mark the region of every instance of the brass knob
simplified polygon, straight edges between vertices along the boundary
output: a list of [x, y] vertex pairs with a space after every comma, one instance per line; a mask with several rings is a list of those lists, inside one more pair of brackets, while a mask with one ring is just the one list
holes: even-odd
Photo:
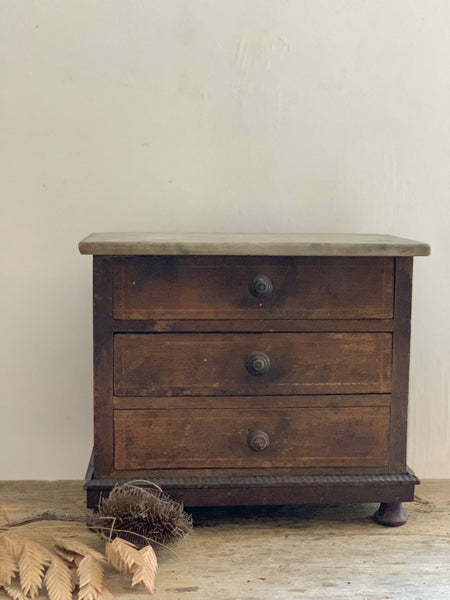
[[270, 444], [270, 439], [269, 435], [265, 432], [261, 430], [254, 430], [249, 432], [247, 441], [249, 446], [253, 451], [258, 452], [265, 450]]
[[265, 275], [257, 275], [249, 285], [249, 292], [254, 296], [258, 298], [262, 298], [268, 296], [273, 290], [273, 284], [269, 277]]
[[270, 359], [265, 353], [259, 352], [255, 352], [246, 358], [245, 363], [246, 370], [252, 375], [259, 376], [266, 374], [269, 370], [271, 365]]

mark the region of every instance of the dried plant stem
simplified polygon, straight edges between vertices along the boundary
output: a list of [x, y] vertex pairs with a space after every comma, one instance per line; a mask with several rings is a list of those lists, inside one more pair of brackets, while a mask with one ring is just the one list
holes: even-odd
[[39, 521], [56, 521], [79, 522], [86, 522], [86, 517], [81, 515], [73, 515], [61, 513], [59, 514], [48, 511], [35, 515], [32, 515], [23, 519], [7, 523], [0, 526], [0, 530], [7, 529], [24, 525], [34, 522]]
[[151, 486], [157, 489], [158, 491], [163, 492], [162, 488], [157, 484], [150, 480], [142, 479], [136, 479], [129, 481], [124, 484], [121, 484], [125, 487], [129, 487], [130, 486], [137, 487], [142, 490], [142, 486], [136, 486], [136, 484], [142, 484], [146, 486]]
[[[0, 526], [0, 531], [3, 529], [22, 526], [37, 521], [61, 521], [86, 523], [86, 518], [82, 516], [68, 515], [56, 515], [53, 513], [47, 511], [47, 512], [7, 524], [7, 525]], [[177, 558], [181, 558], [179, 554], [172, 548], [147, 536], [137, 533], [133, 534], [147, 543], [145, 544], [154, 544], [174, 554]], [[98, 533], [99, 531], [106, 532], [111, 532], [111, 527], [98, 525], [87, 523], [88, 527], [94, 532]], [[129, 530], [114, 529], [114, 532], [118, 533], [129, 534]], [[101, 535], [105, 541], [111, 541], [110, 537], [102, 533]], [[114, 517], [99, 517], [99, 518], [108, 520]]]

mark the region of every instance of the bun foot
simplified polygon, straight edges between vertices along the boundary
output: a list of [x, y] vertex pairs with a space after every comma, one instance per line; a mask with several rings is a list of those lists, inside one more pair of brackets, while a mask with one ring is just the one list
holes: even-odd
[[381, 503], [379, 508], [371, 518], [377, 523], [384, 526], [393, 527], [402, 526], [408, 521], [401, 502], [392, 502], [390, 503]]

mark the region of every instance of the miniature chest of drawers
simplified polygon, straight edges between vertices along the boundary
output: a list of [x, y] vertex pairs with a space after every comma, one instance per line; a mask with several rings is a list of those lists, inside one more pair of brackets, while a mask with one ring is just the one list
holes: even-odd
[[376, 519], [383, 524], [403, 524], [401, 501], [412, 500], [417, 479], [406, 466], [406, 443], [412, 263], [414, 255], [428, 255], [428, 245], [390, 236], [371, 235], [102, 233], [89, 235], [78, 245], [83, 254], [94, 254], [94, 449], [86, 489], [90, 508], [118, 482], [131, 479], [150, 479], [187, 506], [359, 502], [382, 502]]

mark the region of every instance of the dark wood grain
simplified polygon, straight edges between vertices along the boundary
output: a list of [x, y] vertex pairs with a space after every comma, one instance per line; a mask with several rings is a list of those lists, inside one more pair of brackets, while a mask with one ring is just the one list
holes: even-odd
[[181, 320], [114, 320], [114, 328], [115, 332], [143, 332], [156, 333], [183, 332], [187, 333], [226, 332], [325, 332], [373, 332], [377, 331], [388, 332], [394, 330], [394, 319], [364, 319], [360, 320], [348, 319], [320, 319], [316, 320], [310, 319], [293, 320], [273, 319], [239, 319], [233, 320], [187, 319]]
[[107, 257], [93, 256], [93, 290], [94, 326], [94, 453], [96, 473], [99, 477], [109, 476], [113, 467], [113, 409], [112, 405], [113, 385], [113, 342], [111, 314], [112, 310], [112, 278], [111, 259]]
[[[247, 409], [194, 409], [165, 411], [153, 410], [123, 410], [115, 412], [114, 423], [115, 451], [115, 465], [116, 469], [139, 468], [223, 467], [230, 468], [312, 466], [386, 466], [388, 459], [389, 407], [353, 407], [347, 408], [260, 409], [256, 411]], [[248, 446], [253, 445], [252, 433], [257, 436], [259, 432], [270, 441], [264, 450], [256, 452]]]
[[391, 427], [390, 435], [391, 443], [390, 462], [393, 472], [403, 472], [406, 467], [407, 420], [409, 377], [411, 304], [413, 259], [408, 257], [396, 258], [395, 281], [395, 326], [393, 338], [392, 376]]
[[165, 410], [201, 408], [206, 409], [213, 408], [217, 409], [226, 408], [251, 408], [255, 410], [262, 408], [314, 408], [318, 407], [331, 408], [367, 406], [390, 406], [390, 394], [371, 394], [365, 395], [347, 394], [345, 395], [307, 395], [269, 396], [220, 396], [164, 397], [113, 397], [113, 405], [115, 410], [144, 409], [161, 409]]
[[[371, 484], [364, 484], [350, 487], [347, 483], [337, 483], [328, 485], [304, 486], [296, 484], [275, 487], [258, 483], [253, 486], [240, 487], [230, 479], [228, 487], [222, 488], [179, 486], [168, 486], [161, 482], [165, 491], [170, 497], [179, 501], [188, 509], [192, 507], [203, 507], [269, 505], [276, 506], [302, 504], [327, 504], [366, 503], [406, 501], [413, 501], [415, 484], [405, 485], [394, 484], [382, 487], [375, 482]], [[106, 497], [114, 485], [114, 481], [102, 488], [87, 488], [87, 507], [96, 509], [101, 498]]]
[[[253, 477], [249, 476], [207, 477], [196, 477], [162, 478], [155, 477], [154, 482], [161, 486], [165, 491], [188, 507], [205, 506], [273, 505], [310, 503], [325, 504], [364, 502], [387, 502], [410, 501], [414, 499], [414, 488], [419, 482], [411, 471], [398, 476], [384, 475], [340, 475], [272, 476]], [[107, 495], [117, 481], [94, 479], [90, 475], [86, 483], [88, 508], [96, 508], [100, 498]], [[119, 482], [127, 481], [119, 478]]]
[[[119, 396], [244, 395], [355, 393], [386, 393], [390, 391], [391, 357], [392, 336], [388, 333], [360, 333], [252, 334], [115, 334], [114, 339], [114, 372], [115, 394]], [[255, 352], [262, 352], [270, 357], [271, 367], [265, 375], [255, 377], [246, 370], [246, 358]]]
[[[287, 257], [280, 258], [236, 257], [180, 257], [176, 256], [154, 257], [117, 257], [114, 261], [114, 318], [119, 319], [335, 319], [391, 318], [393, 311], [393, 259], [389, 257]], [[273, 284], [273, 292], [262, 298], [255, 297], [249, 289], [255, 278], [261, 275], [267, 276]]]
[[[91, 507], [104, 481], [106, 493], [116, 479], [147, 478], [160, 480], [169, 493], [190, 505], [228, 505], [262, 503], [374, 501], [389, 502], [412, 500], [415, 481], [382, 480], [406, 472], [406, 446], [412, 258], [374, 257], [238, 257], [234, 256], [112, 257], [94, 256], [94, 452], [95, 472], [87, 492]], [[251, 375], [245, 361], [254, 352], [268, 354], [271, 368], [263, 375]], [[271, 441], [261, 452], [250, 449], [248, 437], [250, 431], [262, 431]], [[269, 474], [282, 478], [283, 483], [259, 479], [253, 483], [236, 483], [237, 476], [265, 477]], [[262, 274], [266, 295], [259, 298], [251, 281]], [[352, 484], [337, 478], [371, 476], [378, 478]], [[310, 475], [326, 478], [316, 484], [305, 483]], [[290, 477], [305, 478], [292, 484]]]
[[114, 469], [111, 471], [110, 478], [115, 479], [148, 479], [152, 480], [159, 477], [186, 477], [190, 478], [203, 477], [212, 477], [217, 476], [230, 477], [248, 474], [256, 476], [263, 476], [269, 473], [276, 476], [289, 475], [302, 475], [317, 474], [337, 475], [374, 474], [380, 475], [392, 473], [389, 466], [334, 466], [320, 467], [321, 466], [310, 467], [272, 467], [269, 471], [266, 467], [238, 468], [221, 468], [217, 467], [207, 468], [161, 468], [153, 469], [149, 468], [141, 469]]

